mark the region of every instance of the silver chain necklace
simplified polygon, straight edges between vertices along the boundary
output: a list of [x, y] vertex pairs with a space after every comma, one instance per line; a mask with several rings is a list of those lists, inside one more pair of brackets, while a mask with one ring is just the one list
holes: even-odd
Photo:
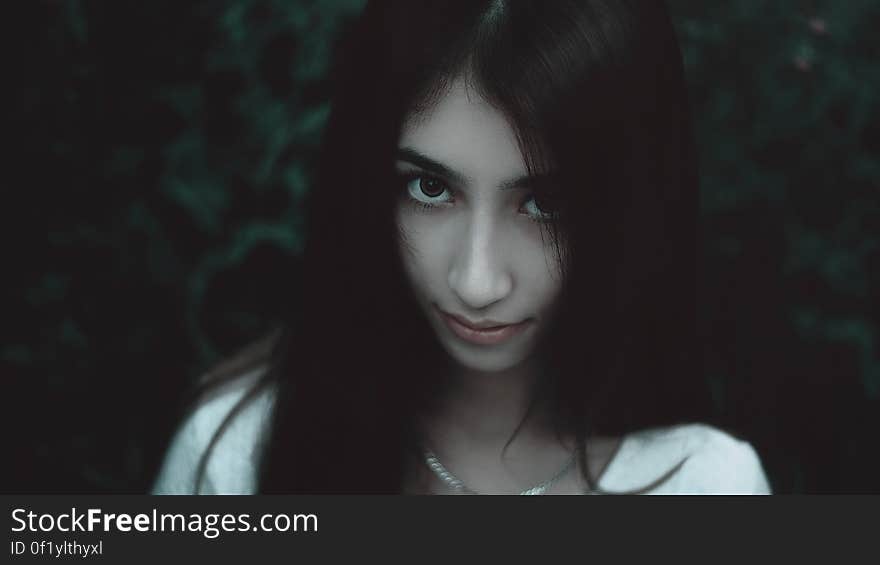
[[[436, 455], [430, 450], [426, 448], [422, 448], [423, 453], [426, 465], [434, 472], [437, 477], [453, 490], [461, 494], [481, 494], [466, 486], [465, 484], [442, 465]], [[575, 450], [562, 468], [551, 478], [535, 486], [520, 492], [519, 495], [542, 495], [549, 489], [575, 465], [576, 461], [577, 450]]]

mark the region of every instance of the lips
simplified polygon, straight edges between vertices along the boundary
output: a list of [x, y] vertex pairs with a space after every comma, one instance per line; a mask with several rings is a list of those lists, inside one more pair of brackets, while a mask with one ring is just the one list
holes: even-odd
[[478, 323], [474, 323], [455, 315], [447, 313], [437, 308], [440, 315], [447, 327], [459, 338], [470, 343], [480, 345], [496, 345], [504, 342], [523, 331], [530, 324], [530, 319], [512, 324], [506, 324], [491, 320], [485, 320]]

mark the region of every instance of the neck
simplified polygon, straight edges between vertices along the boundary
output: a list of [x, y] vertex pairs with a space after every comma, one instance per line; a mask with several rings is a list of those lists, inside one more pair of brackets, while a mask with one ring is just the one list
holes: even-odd
[[524, 422], [540, 372], [535, 362], [528, 361], [507, 370], [495, 372], [482, 372], [459, 367], [450, 376], [448, 388], [424, 423], [427, 435], [432, 445], [453, 444], [466, 445], [474, 449], [494, 451], [503, 447], [522, 423], [517, 438], [527, 439], [534, 436], [546, 427], [541, 424], [546, 420], [540, 407], [536, 407]]
[[[539, 402], [529, 409], [538, 381], [543, 375], [536, 363], [526, 363], [506, 371], [489, 373], [459, 369], [450, 374], [445, 392], [439, 397], [434, 409], [425, 414], [421, 422], [421, 434], [426, 446], [437, 455], [442, 465], [469, 488], [477, 492], [514, 494], [545, 481], [556, 473], [571, 459], [574, 446], [573, 438], [560, 438], [554, 433], [547, 405]], [[412, 487], [418, 492], [446, 492], [448, 488], [422, 461], [414, 461]], [[581, 486], [573, 483], [564, 489], [582, 492]], [[566, 480], [576, 481], [573, 475]]]

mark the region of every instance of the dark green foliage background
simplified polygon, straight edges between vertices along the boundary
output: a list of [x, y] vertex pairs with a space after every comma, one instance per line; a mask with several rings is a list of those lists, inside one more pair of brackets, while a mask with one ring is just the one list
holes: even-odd
[[[214, 0], [209, 2], [36, 0], [18, 2], [7, 24], [19, 50], [6, 75], [12, 148], [5, 203], [4, 334], [0, 350], [13, 477], [4, 483], [11, 492], [134, 492], [147, 490], [194, 377], [218, 358], [273, 327], [297, 287], [302, 225], [301, 203], [328, 108], [328, 64], [333, 41], [358, 11], [362, 0]], [[877, 324], [880, 251], [880, 111], [876, 102], [880, 85], [880, 3], [873, 1], [670, 0], [688, 71], [701, 156], [710, 345], [707, 363], [719, 421], [755, 443], [777, 492], [878, 492], [880, 417], [880, 361]]]

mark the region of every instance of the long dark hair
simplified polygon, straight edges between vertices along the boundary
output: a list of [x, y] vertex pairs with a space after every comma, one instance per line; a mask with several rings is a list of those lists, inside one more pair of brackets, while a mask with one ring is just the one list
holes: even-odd
[[[707, 419], [698, 311], [698, 183], [681, 55], [666, 8], [660, 0], [388, 0], [369, 3], [358, 22], [342, 42], [333, 73], [335, 96], [308, 202], [303, 294], [277, 344], [261, 386], [272, 386], [278, 396], [260, 467], [259, 490], [266, 493], [400, 493], [406, 467], [417, 447], [414, 419], [437, 395], [450, 362], [416, 304], [400, 265], [393, 212], [400, 190], [392, 169], [401, 127], [408, 114], [435, 101], [454, 78], [463, 76], [510, 119], [530, 170], [552, 162], [555, 181], [545, 195], [556, 203], [561, 215], [551, 230], [565, 261], [561, 308], [538, 349], [544, 371], [539, 392], [552, 408], [557, 428], [585, 441], [593, 435], [620, 435], [643, 428]], [[585, 479], [595, 488], [595, 482], [582, 458]]]

